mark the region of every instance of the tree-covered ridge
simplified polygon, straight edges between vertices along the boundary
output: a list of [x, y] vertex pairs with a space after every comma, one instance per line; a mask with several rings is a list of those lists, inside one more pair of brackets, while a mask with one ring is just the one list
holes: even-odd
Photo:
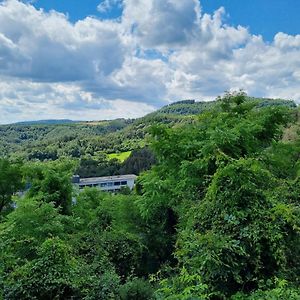
[[51, 161], [24, 161], [23, 164], [1, 159], [0, 167], [16, 175], [16, 182], [29, 183], [30, 191], [20, 198], [13, 194], [17, 187], [7, 181], [7, 176], [0, 177], [0, 186], [8, 188], [0, 191], [7, 201], [1, 213], [0, 234], [0, 298], [7, 299], [129, 299], [219, 300], [300, 299], [300, 226], [299, 219], [300, 170], [299, 109], [288, 105], [259, 105], [255, 99], [251, 100], [242, 93], [233, 93], [218, 99], [218, 105], [197, 116], [193, 116], [173, 125], [153, 122], [149, 129], [149, 142], [151, 151], [132, 153], [136, 158], [126, 166], [131, 167], [136, 161], [154, 153], [155, 163], [152, 168], [140, 175], [134, 192], [114, 195], [102, 193], [97, 189], [88, 188], [81, 192], [72, 191], [70, 177], [78, 167], [78, 162], [67, 157]]
[[16, 125], [48, 125], [65, 124], [77, 122], [69, 119], [47, 119], [45, 120], [28, 121], [24, 121], [13, 123]]
[[[173, 103], [143, 117], [135, 120], [129, 119], [118, 119], [110, 121], [88, 122], [79, 122], [52, 124], [18, 124], [4, 125], [0, 126], [0, 149], [2, 157], [8, 156], [15, 159], [19, 158], [31, 160], [55, 160], [61, 157], [70, 157], [77, 158], [85, 156], [97, 156], [98, 152], [106, 153], [125, 152], [144, 147], [147, 143], [147, 134], [150, 127], [154, 124], [166, 124], [170, 127], [178, 124], [191, 122], [194, 116], [210, 110], [219, 106], [218, 98], [217, 101], [205, 102], [197, 102], [193, 100], [186, 100]], [[280, 99], [261, 99], [248, 97], [246, 101], [257, 101], [257, 107], [274, 105], [295, 107], [294, 102]]]
[[47, 159], [56, 159], [61, 156], [79, 157], [81, 148], [88, 152], [89, 150], [89, 145], [98, 137], [102, 137], [110, 133], [115, 132], [125, 127], [133, 121], [131, 120], [117, 119], [112, 121], [106, 121], [100, 122], [96, 125], [85, 122], [66, 124], [55, 124], [47, 125], [43, 124], [29, 125], [6, 125], [0, 126], [1, 137], [0, 140], [0, 146], [2, 151], [2, 155], [10, 155], [13, 153], [18, 154], [28, 159], [38, 159], [42, 160]]
[[[182, 115], [197, 115], [209, 110], [216, 108], [220, 104], [219, 102], [224, 100], [221, 98], [217, 98], [216, 101], [205, 101], [185, 100], [179, 101], [168, 105], [160, 109], [153, 114], [161, 114]], [[279, 99], [261, 98], [249, 97], [245, 95], [245, 101], [251, 102], [255, 101], [257, 107], [272, 106], [285, 106], [293, 108], [297, 107], [296, 106], [293, 100], [289, 100]]]

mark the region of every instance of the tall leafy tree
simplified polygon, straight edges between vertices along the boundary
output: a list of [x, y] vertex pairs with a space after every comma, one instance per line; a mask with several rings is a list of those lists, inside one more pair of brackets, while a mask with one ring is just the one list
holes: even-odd
[[42, 201], [49, 203], [53, 203], [55, 207], [59, 209], [61, 213], [67, 215], [71, 214], [72, 194], [72, 187], [71, 178], [72, 172], [75, 168], [75, 164], [71, 161], [65, 161], [48, 164], [41, 164], [29, 165], [26, 170], [27, 179], [30, 184], [30, 188], [28, 192], [28, 197], [33, 197], [38, 198]]
[[12, 198], [13, 194], [21, 189], [23, 185], [22, 182], [22, 175], [21, 168], [19, 164], [13, 164], [8, 161], [9, 160], [4, 159], [0, 159], [0, 215], [5, 210], [10, 209], [12, 202]]

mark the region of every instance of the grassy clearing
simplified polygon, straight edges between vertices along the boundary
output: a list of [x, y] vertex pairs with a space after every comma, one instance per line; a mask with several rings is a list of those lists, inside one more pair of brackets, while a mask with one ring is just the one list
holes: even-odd
[[111, 159], [115, 158], [122, 162], [128, 158], [130, 156], [131, 152], [132, 151], [128, 151], [126, 152], [114, 153], [108, 154], [109, 159]]
[[82, 122], [83, 124], [93, 126], [98, 126], [100, 125], [105, 126], [109, 124], [109, 121], [89, 121], [87, 122]]

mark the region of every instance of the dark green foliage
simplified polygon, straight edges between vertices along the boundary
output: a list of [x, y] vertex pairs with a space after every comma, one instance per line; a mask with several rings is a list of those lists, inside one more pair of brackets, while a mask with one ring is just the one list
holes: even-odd
[[22, 182], [22, 175], [21, 168], [20, 164], [11, 164], [8, 160], [4, 159], [0, 159], [0, 217], [4, 210], [9, 210], [11, 209], [12, 201], [12, 196], [13, 194], [21, 189], [23, 185]]
[[96, 214], [94, 219], [89, 225], [90, 229], [96, 233], [103, 232], [104, 230], [108, 230], [111, 227], [113, 219], [112, 214], [107, 208], [100, 206], [96, 209]]
[[135, 278], [123, 285], [120, 289], [120, 296], [121, 300], [149, 300], [154, 299], [154, 291], [151, 285], [146, 281], [142, 279], [136, 278]]
[[143, 250], [143, 245], [140, 240], [136, 235], [121, 231], [108, 231], [103, 233], [100, 241], [104, 250], [108, 253], [108, 256], [112, 264], [115, 266], [117, 274], [123, 278], [127, 278], [129, 275], [138, 273], [139, 271]]
[[109, 160], [104, 156], [105, 157], [101, 157], [95, 158], [89, 157], [83, 158], [80, 160], [80, 164], [77, 170], [76, 169], [76, 174], [80, 175], [82, 177], [92, 177], [111, 176], [120, 174], [121, 163], [117, 159], [113, 159]]
[[78, 157], [84, 154], [94, 154], [96, 151], [107, 150], [114, 153], [113, 145], [118, 145], [117, 141], [118, 137], [105, 137], [124, 128], [131, 124], [132, 120], [117, 119], [112, 121], [104, 121], [95, 123], [83, 122], [76, 123], [56, 124], [16, 124], [0, 126], [0, 145], [1, 155], [8, 155], [12, 157], [22, 157], [32, 160], [56, 160], [57, 158], [66, 156], [73, 157]]
[[110, 176], [124, 174], [134, 174], [138, 175], [142, 172], [151, 168], [151, 167], [156, 161], [153, 154], [149, 148], [145, 147], [145, 148], [133, 150], [129, 157], [122, 163], [117, 159], [108, 159], [107, 155], [103, 154], [95, 157], [89, 156], [81, 158], [79, 166], [75, 173], [83, 177], [93, 177]]
[[276, 177], [283, 179], [287, 178], [288, 179], [292, 179], [296, 177], [299, 170], [300, 150], [300, 142], [288, 143], [279, 142], [273, 144], [271, 148], [267, 150], [264, 154], [264, 161], [265, 167], [271, 171]]
[[134, 174], [138, 175], [142, 172], [150, 169], [152, 165], [156, 164], [156, 160], [153, 153], [152, 152], [149, 148], [145, 147], [145, 148], [133, 150], [128, 159], [125, 160], [120, 169], [119, 173], [122, 174]]
[[58, 157], [57, 150], [52, 148], [49, 149], [48, 146], [46, 149], [42, 151], [38, 150], [35, 150], [28, 155], [28, 159], [31, 160], [38, 160], [42, 161], [47, 160], [54, 160], [58, 159]]
[[88, 300], [114, 300], [119, 299], [120, 278], [119, 277], [113, 270], [106, 270], [104, 273], [97, 276], [92, 276], [91, 279], [90, 285], [86, 291], [84, 297], [82, 297], [83, 299]]
[[183, 101], [179, 101], [171, 104], [159, 110], [159, 113], [169, 114], [182, 115], [196, 115], [201, 113], [214, 107], [215, 106], [215, 102], [211, 101], [212, 102], [197, 102], [194, 100], [187, 100]]

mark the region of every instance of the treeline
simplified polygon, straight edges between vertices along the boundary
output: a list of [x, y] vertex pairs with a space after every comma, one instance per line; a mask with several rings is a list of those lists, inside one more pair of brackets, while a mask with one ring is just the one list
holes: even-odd
[[13, 125], [6, 125], [0, 126], [0, 147], [2, 156], [8, 156], [13, 158], [20, 157], [24, 159], [35, 160], [54, 160], [60, 157], [78, 157], [85, 154], [92, 154], [98, 150], [109, 150], [113, 153], [114, 149], [110, 149], [113, 145], [114, 140], [110, 142], [108, 138], [102, 138], [107, 135], [118, 131], [131, 124], [133, 120], [117, 119], [112, 121], [105, 121], [93, 123], [84, 122], [65, 124], [49, 124], [21, 125], [17, 124]]
[[141, 148], [147, 145], [147, 141], [148, 129], [154, 124], [161, 123], [166, 124], [171, 127], [175, 124], [186, 121], [179, 116], [152, 114], [134, 121], [130, 120], [120, 119], [111, 121], [79, 123], [48, 125], [10, 125], [0, 126], [0, 149], [2, 157], [7, 157], [15, 161], [19, 159], [33, 161], [37, 160], [42, 161], [51, 160], [55, 160], [66, 157], [73, 158], [77, 158], [85, 156], [96, 156], [100, 153], [104, 153], [108, 154], [118, 152], [123, 152]]
[[[157, 162], [139, 177], [135, 191], [129, 195], [104, 194], [94, 188], [88, 188], [79, 193], [71, 188], [70, 177], [78, 167], [75, 160], [68, 159], [44, 162], [26, 162], [18, 164], [2, 160], [0, 174], [15, 174], [14, 181], [10, 181], [8, 176], [0, 176], [0, 194], [5, 203], [1, 211], [0, 236], [0, 290], [2, 299], [114, 299], [221, 300], [300, 299], [300, 255], [300, 146], [299, 133], [283, 138], [287, 132], [299, 128], [299, 109], [286, 106], [269, 106], [257, 107], [257, 101], [250, 101], [243, 92], [226, 95], [210, 110], [187, 122], [178, 123], [175, 127], [158, 124], [151, 128], [150, 145]], [[30, 183], [28, 192], [22, 198], [13, 194], [26, 182]]]
[[[38, 161], [56, 160], [64, 157], [77, 158], [93, 156], [97, 159], [97, 156], [103, 152], [107, 154], [118, 152], [123, 152], [141, 148], [148, 145], [148, 132], [152, 125], [159, 124], [164, 124], [170, 127], [184, 123], [192, 123], [196, 115], [218, 108], [220, 98], [216, 101], [204, 102], [197, 102], [193, 100], [178, 101], [136, 120], [128, 119], [118, 119], [110, 121], [88, 122], [78, 122], [50, 124], [45, 123], [21, 124], [4, 125], [0, 126], [0, 149], [1, 157], [7, 157], [15, 161], [20, 160]], [[278, 99], [264, 99], [245, 97], [246, 101], [256, 101], [256, 107], [273, 106], [280, 106], [295, 107], [295, 102]]]
[[96, 157], [84, 157], [80, 159], [79, 166], [74, 172], [82, 177], [90, 177], [107, 176], [129, 174], [133, 174], [138, 175], [142, 172], [150, 169], [152, 165], [156, 164], [156, 160], [152, 151], [147, 147], [140, 149], [136, 149], [132, 151], [129, 157], [123, 162], [121, 162], [117, 159], [108, 159], [107, 155], [103, 154]]

